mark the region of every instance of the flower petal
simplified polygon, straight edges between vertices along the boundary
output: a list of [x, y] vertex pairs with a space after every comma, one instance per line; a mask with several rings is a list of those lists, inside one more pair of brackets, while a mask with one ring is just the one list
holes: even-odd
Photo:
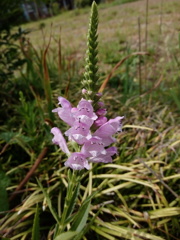
[[72, 109], [71, 103], [69, 101], [62, 97], [58, 97], [59, 103], [57, 104], [61, 104], [62, 107], [58, 107], [58, 108], [52, 110], [52, 112], [57, 112], [60, 118], [69, 125], [72, 126], [75, 120], [71, 111]]
[[114, 156], [112, 155], [117, 154], [117, 150], [116, 147], [111, 147], [107, 149], [106, 150], [106, 154], [104, 155], [105, 154], [100, 154], [96, 156], [91, 157], [88, 159], [90, 162], [94, 162], [98, 163], [96, 162], [111, 163], [112, 161], [112, 157], [110, 156]]
[[71, 103], [66, 99], [60, 96], [59, 98], [58, 96], [59, 103], [57, 104], [59, 104], [64, 108], [72, 108]]
[[81, 150], [81, 154], [82, 153], [88, 157], [97, 156], [99, 154], [106, 154], [106, 150], [104, 148], [104, 144], [102, 140], [102, 139], [95, 137], [90, 138], [88, 141], [87, 140], [84, 144]]
[[98, 128], [93, 135], [93, 136], [97, 136], [103, 139], [107, 139], [107, 140], [109, 139], [111, 143], [114, 142], [111, 136], [116, 133], [116, 132], [121, 130], [121, 120], [124, 118], [122, 117], [116, 117], [115, 119], [111, 119], [107, 122]]
[[74, 116], [76, 117], [84, 115], [92, 119], [92, 120], [96, 120], [97, 118], [97, 116], [93, 111], [92, 103], [91, 102], [86, 100], [82, 98], [77, 107], [77, 111], [74, 112]]
[[77, 142], [77, 143], [81, 145], [84, 144], [85, 140], [86, 142], [88, 138], [89, 139], [90, 132], [89, 130], [89, 126], [84, 123], [78, 122], [74, 122], [74, 124], [70, 129], [65, 132], [65, 135], [69, 137], [69, 140], [73, 140]]
[[85, 168], [88, 169], [90, 169], [90, 165], [88, 163], [87, 159], [85, 157], [82, 153], [74, 152], [76, 153], [72, 153], [71, 155], [65, 163], [65, 166], [69, 167], [75, 170], [81, 170]]
[[61, 150], [65, 153], [69, 155], [70, 153], [69, 149], [68, 149], [66, 141], [63, 136], [60, 130], [61, 129], [59, 129], [56, 127], [55, 127], [51, 129], [51, 133], [54, 134], [54, 138], [52, 140], [53, 143], [60, 146]]

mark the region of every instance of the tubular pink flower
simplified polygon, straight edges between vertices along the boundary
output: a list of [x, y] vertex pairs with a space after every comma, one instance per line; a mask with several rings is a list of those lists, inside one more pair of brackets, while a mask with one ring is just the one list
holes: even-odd
[[77, 117], [84, 115], [92, 119], [92, 120], [96, 120], [97, 119], [97, 115], [93, 112], [93, 108], [91, 102], [88, 101], [84, 99], [81, 99], [81, 100], [78, 105], [76, 110], [73, 110], [73, 114], [75, 118], [79, 118]]
[[73, 124], [75, 120], [73, 115], [71, 111], [72, 107], [70, 102], [64, 98], [62, 97], [58, 97], [59, 103], [57, 104], [61, 104], [62, 107], [58, 107], [58, 108], [52, 110], [52, 112], [57, 112], [60, 118], [69, 125], [72, 126], [73, 126]]
[[106, 137], [114, 134], [119, 131], [121, 131], [121, 119], [123, 119], [123, 117], [116, 117], [115, 119], [111, 119], [100, 127], [99, 130], [98, 128], [94, 134], [95, 136]]
[[89, 126], [87, 124], [79, 122], [75, 122], [73, 126], [67, 131], [66, 130], [65, 135], [69, 137], [69, 140], [73, 140], [79, 144], [81, 145], [83, 144], [85, 144], [83, 143], [87, 141], [87, 139], [91, 137], [89, 129]]
[[81, 170], [85, 168], [88, 169], [90, 169], [90, 167], [87, 160], [86, 161], [86, 156], [81, 153], [75, 152], [76, 153], [72, 153], [71, 155], [65, 163], [65, 166], [69, 167], [75, 170]]
[[90, 128], [94, 122], [94, 120], [93, 120], [87, 116], [85, 115], [81, 115], [77, 117], [76, 116], [76, 121], [80, 123], [84, 123]]
[[59, 104], [64, 108], [72, 108], [71, 103], [66, 99], [62, 97], [58, 97], [59, 103], [57, 104]]
[[60, 130], [61, 129], [59, 129], [56, 127], [55, 127], [51, 129], [51, 133], [54, 134], [54, 138], [52, 140], [53, 143], [57, 145], [59, 145], [59, 146], [63, 152], [69, 155], [70, 153], [69, 149], [68, 149], [66, 141], [63, 136]]
[[110, 119], [109, 122], [111, 125], [116, 131], [117, 132], [122, 131], [122, 124], [121, 120], [124, 119], [124, 116], [121, 117], [119, 116], [114, 119]]
[[93, 135], [94, 136], [98, 136], [96, 137], [102, 138], [103, 142], [105, 145], [106, 146], [107, 146], [116, 141], [116, 139], [112, 137], [116, 132], [121, 131], [121, 119], [122, 121], [123, 117], [116, 117], [115, 119], [111, 119], [107, 122], [98, 128]]
[[95, 162], [98, 163], [96, 162], [111, 163], [112, 161], [112, 156], [115, 154], [117, 154], [117, 149], [115, 147], [111, 147], [107, 149], [106, 148], [106, 153], [105, 155], [100, 153], [97, 155], [89, 158], [88, 160], [91, 162]]
[[88, 141], [86, 141], [82, 147], [81, 152], [82, 153], [87, 157], [95, 157], [99, 154], [104, 154], [104, 155], [106, 154], [106, 150], [104, 148], [104, 142], [103, 144], [102, 139], [95, 137], [90, 138]]

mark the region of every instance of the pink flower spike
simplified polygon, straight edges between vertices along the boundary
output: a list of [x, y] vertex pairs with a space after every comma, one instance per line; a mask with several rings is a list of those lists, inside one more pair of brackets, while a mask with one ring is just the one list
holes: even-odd
[[63, 136], [60, 130], [56, 127], [55, 127], [51, 129], [51, 133], [54, 134], [54, 138], [52, 140], [53, 143], [57, 145], [59, 145], [59, 146], [63, 152], [69, 155], [70, 153], [69, 149], [68, 149], [66, 141]]
[[88, 170], [90, 169], [90, 167], [87, 160], [86, 161], [85, 155], [82, 154], [82, 153], [74, 152], [76, 153], [72, 153], [71, 155], [65, 163], [65, 166], [68, 167], [69, 167], [75, 170], [81, 170], [85, 168]]

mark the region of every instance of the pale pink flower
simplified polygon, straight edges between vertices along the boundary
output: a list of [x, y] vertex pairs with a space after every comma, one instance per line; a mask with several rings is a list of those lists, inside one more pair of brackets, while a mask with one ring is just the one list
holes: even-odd
[[87, 140], [87, 139], [91, 137], [90, 132], [90, 128], [87, 124], [80, 122], [74, 122], [74, 124], [70, 129], [65, 132], [65, 135], [69, 137], [69, 140], [73, 140], [79, 144], [81, 145], [85, 143]]
[[[103, 108], [104, 104], [101, 102], [97, 102], [100, 107], [95, 113], [92, 105], [92, 101], [83, 99], [81, 99], [77, 107], [72, 107], [70, 102], [63, 97], [59, 97], [58, 99], [61, 106], [53, 110], [53, 112], [57, 112], [60, 118], [69, 125], [72, 126], [64, 133], [69, 139], [70, 141], [74, 141], [80, 145], [82, 145], [80, 152], [70, 153], [66, 141], [63, 136], [60, 130], [55, 127], [50, 130], [54, 135], [52, 140], [54, 144], [59, 145], [63, 152], [64, 152], [69, 156], [67, 161], [65, 162], [65, 166], [69, 167], [75, 170], [80, 170], [85, 168], [89, 169], [90, 167], [88, 162], [99, 162], [108, 163], [112, 162], [112, 156], [118, 153], [116, 147], [112, 147], [106, 148], [111, 144], [117, 140], [112, 136], [121, 130], [122, 125], [121, 120], [125, 117], [117, 117], [108, 121], [106, 117], [104, 116], [107, 112], [105, 108]], [[91, 132], [92, 128], [94, 131], [95, 127], [97, 130], [93, 133]], [[83, 89], [82, 92], [87, 93], [85, 89]], [[98, 97], [102, 94], [97, 94]]]
[[54, 138], [52, 140], [53, 143], [57, 145], [59, 145], [59, 146], [63, 152], [69, 155], [70, 153], [69, 149], [68, 149], [66, 141], [63, 136], [60, 130], [61, 129], [59, 129], [56, 127], [55, 127], [51, 129], [51, 133], [54, 134]]
[[75, 120], [75, 119], [71, 111], [72, 107], [70, 102], [64, 98], [62, 97], [60, 97], [58, 98], [59, 102], [58, 104], [61, 104], [62, 107], [58, 107], [58, 108], [52, 110], [52, 112], [57, 112], [60, 118], [69, 125], [72, 126], [73, 126], [73, 124]]
[[106, 149], [106, 154], [102, 154], [100, 153], [95, 156], [89, 158], [88, 161], [91, 162], [97, 163], [100, 162], [107, 163], [111, 163], [112, 161], [112, 156], [116, 154], [117, 154], [117, 150], [116, 147], [111, 147]]
[[84, 115], [92, 119], [92, 120], [96, 120], [97, 119], [97, 115], [95, 114], [93, 109], [92, 104], [90, 101], [83, 99], [82, 98], [78, 105], [76, 109], [73, 109], [73, 116], [77, 118], [80, 116]]
[[102, 140], [106, 147], [107, 146], [116, 141], [116, 139], [111, 136], [113, 135], [119, 131], [121, 131], [121, 125], [122, 127], [121, 120], [125, 117], [116, 117], [115, 119], [111, 119], [107, 122], [105, 123], [97, 129], [93, 135], [94, 136], [96, 136], [102, 139]]
[[85, 168], [88, 169], [90, 169], [90, 167], [86, 158], [86, 156], [81, 153], [77, 152], [73, 153], [71, 155], [65, 163], [65, 166], [69, 167], [75, 170], [81, 170]]
[[88, 141], [86, 141], [82, 147], [81, 152], [82, 153], [88, 157], [94, 157], [98, 155], [99, 154], [104, 154], [105, 156], [106, 152], [106, 151], [104, 147], [104, 143], [103, 143], [101, 138], [95, 137], [90, 138]]

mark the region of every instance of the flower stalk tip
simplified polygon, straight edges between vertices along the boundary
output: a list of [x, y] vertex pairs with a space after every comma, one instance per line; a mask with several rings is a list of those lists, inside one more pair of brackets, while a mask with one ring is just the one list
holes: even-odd
[[84, 89], [88, 90], [87, 91], [87, 93], [85, 93], [86, 98], [89, 99], [89, 96], [92, 95], [91, 98], [92, 99], [94, 98], [93, 93], [97, 92], [98, 87], [97, 85], [98, 79], [99, 81], [98, 70], [98, 65], [97, 67], [98, 60], [98, 56], [97, 58], [98, 52], [97, 48], [98, 46], [98, 40], [97, 42], [98, 36], [97, 32], [98, 26], [98, 14], [97, 5], [94, 1], [92, 4], [91, 11], [91, 13], [89, 27], [87, 39], [87, 46], [88, 48], [86, 52], [86, 57], [85, 62], [86, 60], [85, 69], [84, 78], [82, 82]]

